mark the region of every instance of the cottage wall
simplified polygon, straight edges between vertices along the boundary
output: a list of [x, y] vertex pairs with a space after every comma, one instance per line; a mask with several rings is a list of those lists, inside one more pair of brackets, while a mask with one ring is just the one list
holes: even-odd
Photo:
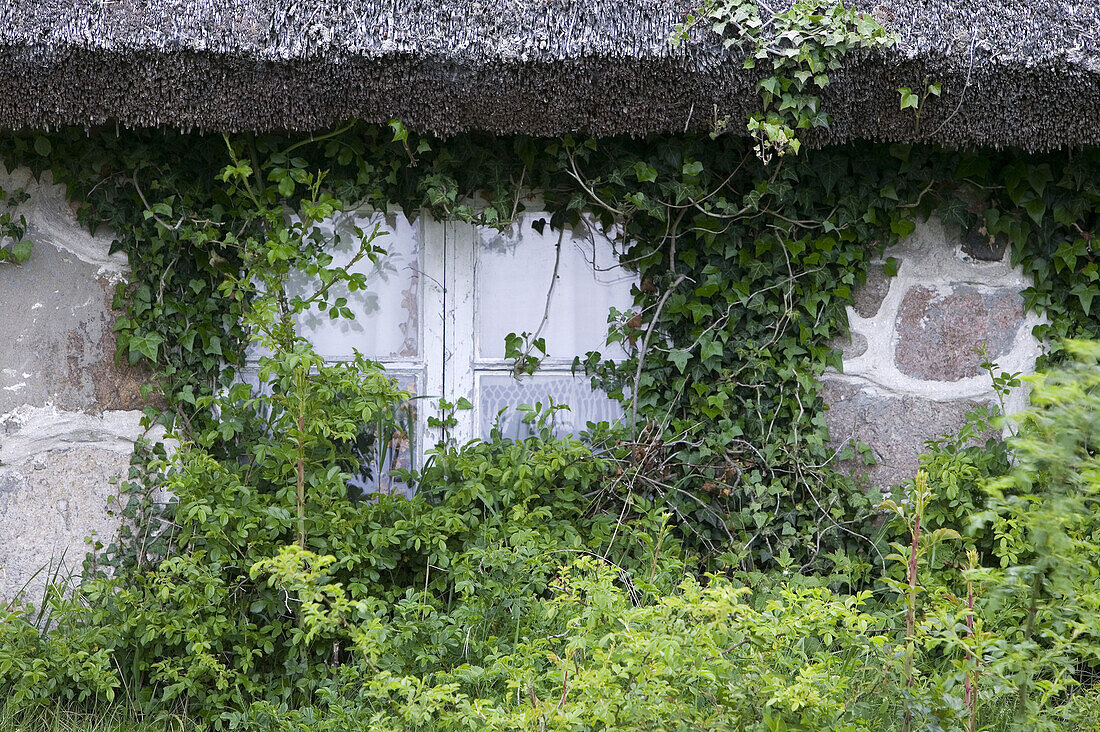
[[110, 306], [116, 283], [126, 277], [126, 257], [109, 253], [111, 234], [91, 235], [77, 223], [61, 187], [35, 183], [27, 171], [0, 172], [0, 185], [6, 190], [26, 189], [32, 197], [16, 211], [27, 219], [27, 234], [36, 244], [30, 259], [20, 266], [0, 262], [0, 419], [0, 599], [9, 599], [25, 587], [27, 600], [38, 604], [44, 579], [55, 572], [60, 577], [79, 571], [87, 549], [85, 538], [109, 543], [117, 530], [117, 521], [107, 514], [108, 497], [116, 492], [111, 480], [127, 473], [135, 439], [141, 435], [141, 375], [115, 364], [115, 339], [112, 329], [116, 316]]
[[[964, 415], [982, 403], [995, 403], [990, 375], [980, 367], [985, 359], [975, 351], [982, 347], [998, 371], [1031, 373], [1042, 348], [1031, 332], [1042, 320], [1034, 314], [1025, 315], [1022, 291], [1030, 284], [1019, 269], [1011, 266], [1005, 241], [986, 241], [980, 235], [965, 239], [933, 220], [920, 224], [906, 240], [884, 252], [884, 261], [893, 257], [897, 264], [896, 277], [887, 277], [884, 265], [873, 267], [864, 286], [857, 291], [848, 310], [851, 338], [842, 345], [844, 370], [825, 375], [823, 395], [830, 408], [826, 416], [834, 446], [839, 448], [853, 440], [869, 445], [876, 464], [868, 468], [852, 463], [848, 467], [865, 475], [872, 486], [884, 487], [900, 483], [914, 476], [926, 440], [957, 430], [964, 423]], [[1025, 408], [1027, 397], [1023, 389], [1016, 389], [1004, 405], [1011, 413]]]
[[[64, 574], [79, 571], [89, 540], [109, 543], [118, 527], [106, 508], [116, 489], [112, 482], [128, 470], [134, 440], [142, 436], [140, 386], [144, 375], [116, 364], [111, 299], [116, 285], [128, 274], [125, 256], [109, 253], [111, 234], [91, 235], [77, 223], [60, 187], [35, 183], [26, 172], [0, 173], [0, 184], [7, 190], [26, 188], [32, 197], [20, 207], [36, 249], [24, 265], [0, 264], [0, 425], [0, 597], [9, 599], [25, 587], [28, 600], [37, 601], [52, 562]], [[875, 267], [850, 308], [851, 339], [842, 345], [844, 370], [825, 375], [824, 396], [831, 407], [826, 416], [837, 450], [853, 440], [868, 444], [878, 464], [869, 468], [848, 466], [865, 474], [870, 485], [887, 486], [911, 478], [926, 439], [957, 429], [969, 409], [993, 398], [989, 377], [981, 370], [975, 348], [983, 345], [1003, 370], [1029, 372], [1041, 350], [1031, 333], [1039, 319], [1023, 313], [1022, 291], [1029, 283], [1009, 264], [1003, 243], [962, 239], [931, 221], [883, 256], [898, 261], [897, 277], [887, 277], [883, 267]], [[1010, 407], [1021, 408], [1024, 397], [1018, 393]]]

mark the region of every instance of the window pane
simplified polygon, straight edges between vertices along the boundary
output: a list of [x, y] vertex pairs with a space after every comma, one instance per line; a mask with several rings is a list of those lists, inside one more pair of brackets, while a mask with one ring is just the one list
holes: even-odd
[[[353, 451], [359, 461], [358, 467], [347, 482], [349, 497], [354, 499], [366, 497], [373, 493], [413, 495], [411, 487], [389, 475], [392, 469], [410, 469], [416, 465], [421, 448], [419, 444], [416, 407], [419, 401], [414, 398], [394, 409], [392, 413], [373, 423], [365, 423], [353, 446]], [[399, 388], [416, 396], [423, 388], [424, 377], [422, 373], [404, 372], [390, 368], [385, 373], [395, 380]], [[254, 394], [271, 395], [269, 384], [260, 384], [258, 367], [247, 367], [238, 371], [236, 380], [251, 385]]]
[[[632, 305], [631, 286], [636, 276], [621, 267], [610, 242], [598, 232], [567, 232], [561, 240], [560, 261], [557, 249], [560, 234], [546, 226], [542, 234], [532, 228], [531, 223], [544, 217], [527, 213], [509, 232], [501, 233], [491, 229], [481, 229], [476, 244], [476, 265], [477, 311], [475, 317], [479, 358], [503, 359], [505, 338], [508, 333], [537, 333], [545, 315], [547, 321], [542, 330], [550, 357], [568, 360], [592, 350], [606, 352], [607, 318], [612, 306], [624, 312]], [[554, 282], [555, 262], [558, 276]]]
[[[419, 221], [411, 222], [402, 214], [387, 216], [376, 214], [370, 216], [342, 217], [331, 225], [334, 242], [330, 252], [334, 256], [333, 266], [347, 264], [358, 250], [358, 241], [353, 229], [357, 224], [368, 235], [377, 223], [384, 234], [373, 242], [387, 251], [373, 263], [364, 257], [352, 270], [366, 275], [367, 288], [350, 294], [344, 286], [333, 286], [330, 302], [344, 296], [356, 319], [331, 319], [327, 313], [313, 310], [303, 314], [299, 320], [301, 334], [311, 340], [319, 353], [331, 361], [348, 359], [355, 349], [376, 360], [418, 357], [420, 353], [418, 281], [419, 277]], [[287, 285], [291, 295], [305, 295], [317, 290], [317, 281], [297, 272]]]
[[[396, 468], [407, 470], [413, 468], [419, 446], [417, 442], [416, 398], [394, 409], [392, 414], [372, 424], [365, 424], [355, 443], [355, 451], [361, 462], [359, 470], [348, 482], [349, 494], [353, 497], [364, 497], [374, 493], [413, 495], [411, 487], [389, 475], [390, 471]], [[399, 387], [415, 396], [422, 391], [422, 377], [417, 374], [398, 373], [388, 370], [389, 374], [396, 380]]]
[[612, 421], [624, 416], [621, 404], [600, 391], [592, 389], [589, 378], [565, 373], [546, 373], [518, 378], [506, 373], [482, 373], [478, 375], [480, 436], [487, 440], [498, 417], [502, 436], [521, 439], [532, 435], [535, 428], [524, 420], [531, 413], [514, 409], [521, 405], [533, 406], [539, 402], [547, 409], [552, 398], [554, 404], [568, 405], [570, 409], [556, 412], [553, 418], [554, 432], [556, 436], [576, 435], [585, 429], [587, 422]]

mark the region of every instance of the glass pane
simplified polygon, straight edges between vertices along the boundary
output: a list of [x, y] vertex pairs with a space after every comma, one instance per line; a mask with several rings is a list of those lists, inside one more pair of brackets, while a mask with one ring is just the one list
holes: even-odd
[[[334, 258], [333, 265], [346, 265], [358, 250], [358, 242], [353, 230], [357, 224], [368, 235], [376, 224], [384, 234], [373, 242], [387, 251], [373, 263], [364, 258], [351, 270], [366, 275], [367, 288], [351, 294], [342, 286], [333, 286], [331, 301], [344, 296], [356, 319], [331, 319], [328, 314], [313, 310], [300, 317], [301, 334], [311, 340], [320, 354], [330, 360], [342, 360], [351, 356], [355, 348], [372, 359], [416, 358], [420, 352], [418, 320], [419, 316], [418, 282], [419, 278], [419, 222], [410, 222], [403, 214], [389, 215], [375, 214], [368, 216], [344, 216], [331, 224], [334, 242], [330, 252]], [[291, 295], [307, 295], [317, 288], [316, 280], [310, 282], [304, 274], [295, 274], [287, 285]]]
[[[390, 475], [392, 469], [412, 469], [417, 451], [416, 406], [417, 400], [413, 399], [394, 410], [392, 414], [374, 424], [365, 424], [355, 443], [356, 452], [361, 462], [358, 473], [348, 481], [349, 495], [354, 498], [363, 498], [375, 493], [412, 495], [412, 487]], [[418, 374], [390, 373], [402, 389], [416, 396], [422, 389], [422, 379]]]
[[600, 391], [592, 389], [589, 378], [566, 373], [556, 374], [544, 373], [518, 379], [510, 374], [498, 373], [480, 373], [478, 378], [479, 420], [480, 437], [488, 439], [495, 422], [499, 421], [502, 436], [520, 439], [534, 434], [534, 427], [525, 420], [531, 413], [514, 409], [521, 405], [533, 406], [540, 401], [545, 409], [551, 403], [568, 405], [570, 409], [557, 412], [553, 416], [554, 433], [558, 436], [577, 435], [585, 429], [587, 422], [612, 421], [624, 416], [621, 404]]
[[[417, 431], [416, 411], [417, 399], [413, 399], [394, 409], [392, 414], [372, 424], [364, 424], [361, 432], [354, 442], [354, 451], [359, 461], [358, 469], [347, 482], [349, 499], [367, 498], [371, 493], [401, 494], [411, 496], [413, 488], [389, 475], [394, 468], [409, 469], [415, 466], [419, 449]], [[386, 370], [400, 388], [416, 396], [423, 388], [423, 374]], [[257, 367], [247, 367], [238, 371], [236, 380], [251, 385], [254, 394], [270, 394], [269, 385], [260, 383]]]
[[557, 247], [560, 234], [546, 226], [541, 234], [530, 225], [546, 215], [526, 214], [510, 231], [501, 233], [491, 229], [480, 229], [477, 245], [477, 312], [475, 317], [479, 358], [504, 358], [505, 336], [509, 333], [538, 332], [545, 316], [546, 322], [541, 331], [551, 358], [572, 359], [593, 349], [606, 353], [607, 319], [611, 306], [625, 312], [632, 304], [631, 288], [636, 276], [622, 268], [610, 241], [597, 230], [569, 232], [561, 240], [560, 258]]

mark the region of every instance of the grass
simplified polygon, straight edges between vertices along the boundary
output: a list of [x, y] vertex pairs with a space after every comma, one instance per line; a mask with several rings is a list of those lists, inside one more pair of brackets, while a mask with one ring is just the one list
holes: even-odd
[[140, 722], [124, 708], [106, 709], [98, 713], [77, 712], [57, 707], [47, 707], [15, 714], [5, 706], [0, 708], [0, 732], [168, 732], [188, 729], [181, 723], [171, 724]]

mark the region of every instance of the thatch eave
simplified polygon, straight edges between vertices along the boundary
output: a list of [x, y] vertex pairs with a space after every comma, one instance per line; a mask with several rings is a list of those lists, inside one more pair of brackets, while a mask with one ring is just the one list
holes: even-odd
[[[9, 101], [0, 107], [0, 127], [16, 129], [111, 123], [213, 130], [315, 130], [355, 117], [380, 122], [399, 117], [413, 127], [446, 135], [468, 130], [539, 135], [584, 132], [601, 135], [706, 130], [717, 116], [741, 117], [757, 104], [752, 76], [704, 30], [678, 48], [667, 40], [688, 5], [680, 0], [107, 0], [0, 0], [0, 79]], [[813, 143], [866, 139], [1038, 149], [1100, 144], [1100, 4], [1094, 0], [887, 0], [856, 3], [898, 34], [898, 44], [884, 51], [851, 58], [827, 89], [824, 100], [834, 124]], [[926, 78], [942, 84], [943, 94], [926, 105], [918, 128], [913, 111], [898, 109], [898, 87], [919, 87]]]

